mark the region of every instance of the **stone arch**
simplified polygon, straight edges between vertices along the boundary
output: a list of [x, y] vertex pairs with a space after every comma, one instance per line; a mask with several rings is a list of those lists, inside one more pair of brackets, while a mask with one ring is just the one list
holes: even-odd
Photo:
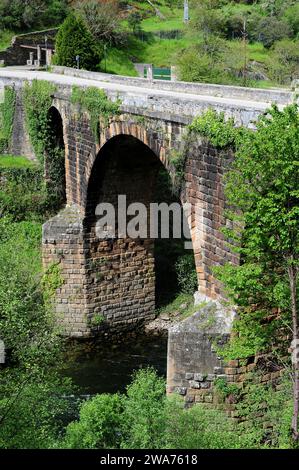
[[[116, 127], [109, 140], [105, 135], [105, 144], [101, 139], [101, 146], [90, 173], [87, 192], [84, 224], [86, 261], [89, 271], [89, 289], [90, 307], [89, 314], [90, 320], [96, 314], [102, 314], [107, 322], [122, 327], [152, 318], [156, 307], [155, 256], [155, 242], [149, 234], [149, 222], [150, 204], [155, 201], [155, 186], [158, 173], [164, 165], [153, 150], [145, 143], [131, 134], [116, 134]], [[146, 223], [147, 233], [133, 239], [129, 233], [122, 234], [119, 223], [119, 196], [126, 199], [125, 211], [130, 204], [143, 203], [147, 210], [144, 220]], [[100, 241], [97, 232], [98, 216], [95, 209], [102, 203], [108, 203], [117, 208], [115, 225], [108, 227]], [[114, 238], [111, 232], [112, 227], [114, 231]], [[140, 131], [134, 133], [140, 136]]]
[[102, 130], [99, 137], [99, 140], [89, 154], [84, 165], [84, 177], [81, 176], [81, 180], [79, 185], [81, 189], [80, 205], [83, 211], [86, 206], [89, 183], [93, 168], [97, 158], [102, 148], [114, 137], [121, 135], [125, 135], [134, 137], [141, 142], [155, 154], [166, 168], [170, 171], [167, 155], [168, 146], [162, 141], [156, 137], [156, 131], [151, 129], [146, 129], [146, 127], [129, 119], [123, 120], [125, 116], [120, 116], [120, 118], [109, 123], [109, 126]]
[[63, 121], [60, 111], [53, 104], [48, 111], [48, 137], [45, 154], [45, 178], [52, 189], [58, 196], [60, 206], [66, 203], [66, 174], [65, 151], [65, 145]]

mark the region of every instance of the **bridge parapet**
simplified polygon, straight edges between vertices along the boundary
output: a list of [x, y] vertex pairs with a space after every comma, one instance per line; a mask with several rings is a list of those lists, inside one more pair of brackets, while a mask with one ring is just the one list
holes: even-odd
[[138, 77], [132, 77], [115, 75], [98, 72], [91, 72], [67, 67], [57, 66], [53, 66], [52, 69], [54, 73], [66, 75], [71, 77], [84, 78], [101, 82], [120, 84], [139, 87], [148, 88], [152, 90], [162, 90], [187, 94], [193, 94], [223, 98], [233, 99], [250, 100], [258, 102], [273, 103], [284, 105], [292, 103], [295, 97], [293, 91], [290, 89], [276, 88], [278, 89], [267, 89], [225, 85], [175, 81], [177, 82], [168, 82], [164, 80], [150, 80]]

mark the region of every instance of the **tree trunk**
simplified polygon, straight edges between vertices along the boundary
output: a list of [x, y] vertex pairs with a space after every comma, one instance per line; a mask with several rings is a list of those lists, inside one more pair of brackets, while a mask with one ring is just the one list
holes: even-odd
[[299, 406], [299, 341], [298, 328], [297, 305], [297, 275], [298, 273], [297, 266], [294, 266], [294, 262], [291, 258], [291, 263], [288, 269], [288, 273], [291, 295], [291, 308], [292, 314], [293, 334], [292, 349], [293, 379], [294, 380], [293, 387], [293, 397], [294, 403], [293, 408], [292, 427], [291, 425], [293, 439], [297, 441], [299, 438], [298, 426]]

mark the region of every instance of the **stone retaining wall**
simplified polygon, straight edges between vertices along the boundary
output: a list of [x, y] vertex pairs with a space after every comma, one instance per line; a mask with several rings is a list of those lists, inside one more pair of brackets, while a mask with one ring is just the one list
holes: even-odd
[[[37, 58], [37, 51], [32, 49], [27, 48], [21, 46], [36, 46], [40, 45], [45, 48], [45, 35], [48, 39], [48, 47], [54, 48], [55, 39], [58, 29], [54, 28], [55, 29], [49, 29], [42, 31], [34, 32], [23, 34], [13, 37], [12, 42], [10, 47], [3, 51], [0, 51], [0, 61], [3, 61], [5, 66], [22, 66], [27, 64], [27, 59], [28, 61], [30, 57], [28, 53], [33, 52], [33, 57], [35, 61]], [[42, 57], [41, 65], [45, 65], [45, 53], [43, 52]]]
[[[273, 362], [269, 356], [265, 355], [249, 358], [245, 360], [232, 360], [225, 363], [217, 354], [217, 347], [223, 345], [229, 339], [230, 325], [233, 318], [233, 313], [226, 310], [219, 304], [206, 303], [199, 306], [199, 310], [194, 315], [173, 327], [169, 331], [168, 350], [167, 385], [168, 394], [177, 393], [183, 397], [187, 407], [200, 402], [206, 406], [224, 410], [230, 417], [241, 420], [236, 406], [238, 399], [233, 392], [230, 393], [229, 388], [233, 386], [241, 395], [246, 393], [246, 386], [254, 380], [263, 384], [270, 384], [279, 389], [281, 378], [284, 373], [284, 369]], [[224, 397], [216, 383], [220, 380], [228, 386], [228, 392]]]

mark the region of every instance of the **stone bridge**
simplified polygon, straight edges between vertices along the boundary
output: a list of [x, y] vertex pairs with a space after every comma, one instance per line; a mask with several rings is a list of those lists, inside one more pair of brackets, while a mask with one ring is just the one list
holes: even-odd
[[[57, 85], [49, 116], [58, 141], [65, 150], [66, 207], [43, 226], [43, 257], [45, 266], [59, 264], [64, 283], [57, 291], [56, 300], [57, 317], [70, 337], [87, 337], [99, 330], [117, 332], [132, 328], [153, 318], [156, 304], [155, 279], [155, 241], [149, 237], [132, 238], [118, 234], [116, 238], [100, 240], [96, 237], [96, 207], [99, 202], [117, 203], [118, 195], [126, 195], [127, 203], [142, 202], [148, 207], [154, 200], [157, 175], [162, 166], [174, 177], [173, 155], [183, 150], [186, 157], [180, 195], [181, 204], [189, 202], [192, 208], [188, 221], [192, 242], [198, 281], [197, 302], [207, 301], [200, 311], [170, 330], [168, 344], [168, 392], [176, 391], [185, 396], [186, 403], [212, 401], [212, 382], [217, 375], [238, 382], [244, 368], [225, 368], [213, 349], [211, 338], [225, 340], [230, 332], [231, 316], [221, 305], [221, 287], [212, 274], [212, 266], [227, 262], [238, 263], [238, 257], [228, 250], [220, 228], [229, 223], [224, 216], [225, 203], [223, 189], [223, 175], [232, 156], [227, 152], [218, 150], [198, 136], [191, 141], [185, 139], [186, 127], [194, 118], [209, 108], [224, 112], [227, 117], [233, 117], [238, 125], [254, 127], [254, 120], [274, 102], [281, 107], [293, 102], [296, 95], [289, 90], [266, 90], [214, 85], [175, 82], [151, 81], [139, 78], [120, 77], [56, 67], [51, 73], [7, 70], [0, 70], [0, 85], [14, 85], [17, 92], [16, 109], [11, 152], [35, 158], [24, 124], [24, 111], [21, 91], [26, 80], [49, 80]], [[94, 86], [104, 90], [111, 100], [121, 99], [121, 115], [111, 119], [107, 126], [103, 126], [97, 139], [92, 131], [91, 117], [70, 100], [73, 85], [84, 87]], [[194, 217], [193, 208], [200, 206], [202, 216], [199, 221]], [[215, 321], [209, 324], [211, 314]]]
[[[203, 212], [200, 224], [195, 223], [192, 213], [188, 220], [193, 245], [200, 298], [216, 299], [221, 297], [221, 288], [213, 276], [211, 266], [226, 262], [238, 263], [238, 258], [226, 248], [221, 229], [227, 222], [222, 214], [225, 206], [222, 178], [230, 155], [219, 151], [200, 138], [190, 143], [184, 141], [185, 128], [193, 118], [209, 108], [224, 112], [227, 117], [233, 117], [238, 125], [253, 126], [254, 120], [274, 102], [283, 107], [294, 100], [293, 93], [287, 90], [266, 90], [203, 84], [173, 83], [87, 72], [57, 67], [51, 72], [0, 70], [0, 83], [14, 85], [18, 93], [12, 148], [12, 153], [34, 155], [25, 129], [21, 90], [25, 81], [34, 79], [47, 80], [57, 85], [50, 112], [55, 130], [60, 135], [65, 149], [66, 208], [45, 224], [43, 230], [43, 258], [46, 266], [54, 262], [60, 264], [64, 283], [57, 292], [56, 307], [58, 317], [69, 335], [78, 337], [90, 335], [94, 328], [92, 320], [98, 315], [110, 330], [122, 330], [153, 318], [155, 307], [155, 266], [154, 241], [149, 238], [132, 239], [125, 237], [98, 241], [95, 234], [95, 208], [100, 201], [116, 203], [118, 194], [126, 195], [128, 203], [139, 201], [148, 206], [153, 200], [156, 175], [161, 164], [172, 174], [172, 155], [185, 147], [186, 157], [185, 170], [180, 198], [182, 203], [199, 204]], [[72, 85], [84, 87], [93, 86], [103, 89], [111, 100], [121, 99], [121, 115], [111, 119], [107, 127], [102, 127], [98, 140], [94, 138], [89, 115], [70, 102]]]

